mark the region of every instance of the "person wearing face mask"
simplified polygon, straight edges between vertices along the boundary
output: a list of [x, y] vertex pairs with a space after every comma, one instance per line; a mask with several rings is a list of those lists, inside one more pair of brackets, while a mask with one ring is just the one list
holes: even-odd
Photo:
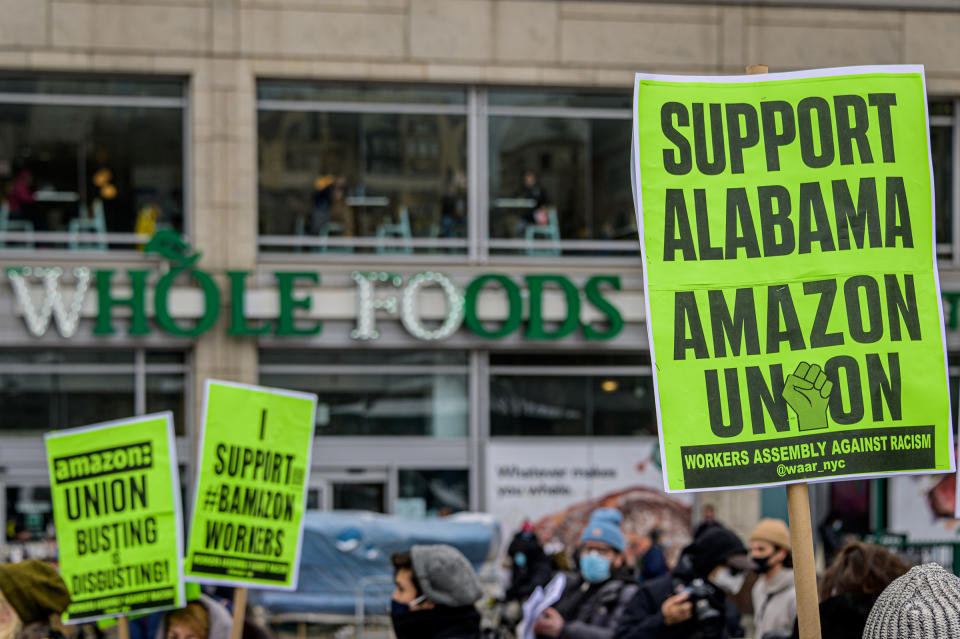
[[527, 599], [537, 586], [545, 586], [553, 576], [554, 572], [552, 561], [545, 553], [530, 522], [524, 522], [523, 527], [513, 538], [508, 548], [507, 553], [510, 559], [511, 575], [511, 586], [506, 590], [504, 600], [522, 602]]
[[52, 615], [58, 615], [64, 611], [70, 603], [70, 597], [65, 584], [55, 569], [40, 560], [30, 559], [19, 563], [0, 565], [0, 639], [47, 639], [62, 638], [63, 634], [52, 629], [50, 623]]
[[752, 600], [756, 627], [755, 638], [761, 639], [768, 633], [784, 632], [789, 633], [792, 629], [797, 616], [796, 597], [791, 557], [791, 542], [787, 525], [780, 519], [767, 518], [760, 521], [749, 536], [750, 556], [756, 565], [756, 571], [761, 575], [752, 588]]
[[534, 624], [533, 629], [537, 637], [569, 639], [611, 639], [626, 605], [638, 588], [632, 575], [625, 567], [625, 538], [620, 529], [622, 514], [614, 509], [599, 509], [593, 512], [582, 535], [579, 550], [579, 573], [569, 576], [563, 595], [553, 607], [547, 609]]
[[614, 639], [729, 639], [743, 636], [739, 611], [727, 595], [736, 594], [742, 588], [746, 572], [754, 567], [747, 555], [747, 549], [734, 532], [717, 525], [704, 532], [684, 549], [672, 574], [642, 583], [636, 595], [630, 602], [614, 634]]
[[396, 553], [391, 558], [395, 573], [395, 587], [391, 603], [391, 622], [397, 639], [478, 639], [480, 634], [480, 616], [474, 604], [482, 595], [480, 583], [467, 558], [457, 549], [448, 545], [414, 545], [409, 552]]

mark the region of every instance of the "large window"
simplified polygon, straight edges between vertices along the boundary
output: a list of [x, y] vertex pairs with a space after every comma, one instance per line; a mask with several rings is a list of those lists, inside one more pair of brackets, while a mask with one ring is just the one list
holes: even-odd
[[468, 431], [467, 364], [464, 353], [376, 352], [318, 352], [262, 350], [260, 360], [260, 382], [265, 385], [317, 393], [319, 397], [315, 433], [327, 436], [420, 436], [446, 438], [466, 436]]
[[64, 248], [78, 251], [105, 250], [109, 247], [132, 249], [143, 245], [145, 237], [164, 227], [184, 231], [184, 127], [185, 83], [178, 79], [152, 79], [0, 76], [0, 249]]
[[624, 436], [657, 435], [657, 428], [651, 369], [640, 357], [586, 357], [493, 355], [490, 364], [490, 430], [492, 436]]
[[262, 242], [272, 250], [296, 250], [321, 253], [370, 252], [395, 255], [422, 251], [467, 252], [466, 89], [426, 89], [299, 84], [286, 82], [261, 82], [258, 87], [259, 177], [260, 232], [270, 238]]
[[31, 433], [78, 426], [149, 413], [169, 410], [173, 412], [176, 433], [183, 436], [187, 431], [187, 365], [182, 352], [115, 350], [7, 350], [0, 352], [0, 430], [7, 433]]
[[633, 206], [629, 166], [631, 133], [630, 98], [628, 93], [602, 94], [551, 92], [526, 93], [509, 90], [489, 90], [488, 152], [489, 164], [489, 245], [492, 253], [517, 253], [522, 255], [599, 254], [608, 256], [614, 251], [637, 252], [637, 229]]
[[[366, 253], [388, 260], [458, 259], [552, 260], [559, 256], [616, 259], [635, 264], [639, 247], [630, 176], [631, 91], [380, 85], [262, 80], [258, 84], [260, 247], [264, 253], [292, 252], [322, 260]], [[960, 175], [957, 100], [932, 97], [930, 104], [931, 141], [935, 182], [937, 252], [941, 259], [960, 263], [960, 220], [953, 212], [960, 199]]]
[[958, 168], [954, 161], [957, 110], [955, 100], [932, 99], [929, 104], [930, 128], [930, 139], [935, 187], [935, 208], [936, 212], [935, 229], [938, 256], [942, 259], [960, 260], [957, 244], [960, 240], [960, 227], [954, 230], [954, 206], [957, 196], [958, 182], [954, 174]]

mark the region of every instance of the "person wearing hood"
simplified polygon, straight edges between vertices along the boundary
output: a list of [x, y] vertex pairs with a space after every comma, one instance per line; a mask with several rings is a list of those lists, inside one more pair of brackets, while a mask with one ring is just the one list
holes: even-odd
[[625, 567], [625, 539], [620, 527], [622, 515], [618, 510], [605, 508], [594, 511], [581, 537], [579, 552], [580, 573], [569, 576], [562, 596], [554, 606], [546, 610], [534, 623], [533, 630], [538, 637], [569, 639], [611, 639], [626, 606], [638, 588], [632, 575]]
[[554, 570], [552, 561], [545, 553], [530, 523], [524, 522], [523, 527], [514, 537], [509, 545], [507, 553], [511, 561], [511, 584], [505, 594], [505, 600], [522, 602], [527, 599], [537, 586], [545, 586], [553, 576]]
[[61, 614], [68, 606], [71, 600], [65, 584], [56, 570], [47, 564], [35, 558], [16, 563], [0, 565], [0, 639], [43, 639], [62, 636], [59, 632], [52, 632], [50, 624], [50, 616]]
[[166, 613], [155, 635], [155, 639], [229, 639], [232, 626], [232, 617], [225, 607], [207, 595], [201, 594], [197, 600], [189, 602], [184, 608], [173, 610]]
[[480, 632], [480, 616], [474, 604], [483, 596], [480, 583], [469, 561], [460, 551], [450, 545], [414, 545], [409, 552], [395, 553], [391, 558], [395, 573], [395, 587], [391, 603], [391, 618], [396, 639], [478, 639]]
[[797, 617], [797, 607], [791, 556], [791, 543], [789, 531], [785, 522], [779, 519], [765, 518], [760, 521], [753, 530], [749, 538], [750, 546], [750, 557], [754, 562], [760, 577], [755, 583], [751, 593], [756, 628], [755, 636], [760, 639], [770, 632], [791, 632]]
[[747, 556], [747, 549], [735, 533], [717, 525], [704, 532], [684, 549], [676, 568], [672, 574], [643, 583], [628, 607], [615, 632], [614, 639], [724, 639], [743, 636], [739, 612], [727, 596], [735, 594], [742, 588], [746, 571], [752, 570], [754, 566]]

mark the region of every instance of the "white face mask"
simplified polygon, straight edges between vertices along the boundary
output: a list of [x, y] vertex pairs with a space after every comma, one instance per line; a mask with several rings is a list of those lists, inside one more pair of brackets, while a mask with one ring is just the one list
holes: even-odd
[[16, 611], [12, 608], [0, 592], [0, 639], [13, 639], [19, 633], [22, 628], [22, 623]]
[[735, 576], [728, 566], [720, 566], [712, 580], [715, 585], [725, 591], [727, 594], [734, 595], [739, 592], [743, 585], [745, 578], [745, 574], [741, 572]]

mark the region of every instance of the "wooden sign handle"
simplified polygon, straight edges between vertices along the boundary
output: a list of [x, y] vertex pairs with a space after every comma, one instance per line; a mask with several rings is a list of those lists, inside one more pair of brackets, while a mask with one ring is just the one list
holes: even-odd
[[231, 631], [231, 639], [241, 639], [245, 617], [248, 589], [244, 587], [234, 589], [233, 616]]
[[[820, 620], [815, 558], [813, 544], [813, 534], [811, 522], [808, 487], [806, 482], [786, 485], [789, 519], [789, 526], [794, 567], [794, 575], [800, 639], [822, 639]], [[763, 74], [768, 72], [768, 65], [760, 64], [746, 66], [746, 74]]]
[[118, 616], [117, 621], [118, 639], [130, 639], [130, 634], [129, 621], [126, 616]]

